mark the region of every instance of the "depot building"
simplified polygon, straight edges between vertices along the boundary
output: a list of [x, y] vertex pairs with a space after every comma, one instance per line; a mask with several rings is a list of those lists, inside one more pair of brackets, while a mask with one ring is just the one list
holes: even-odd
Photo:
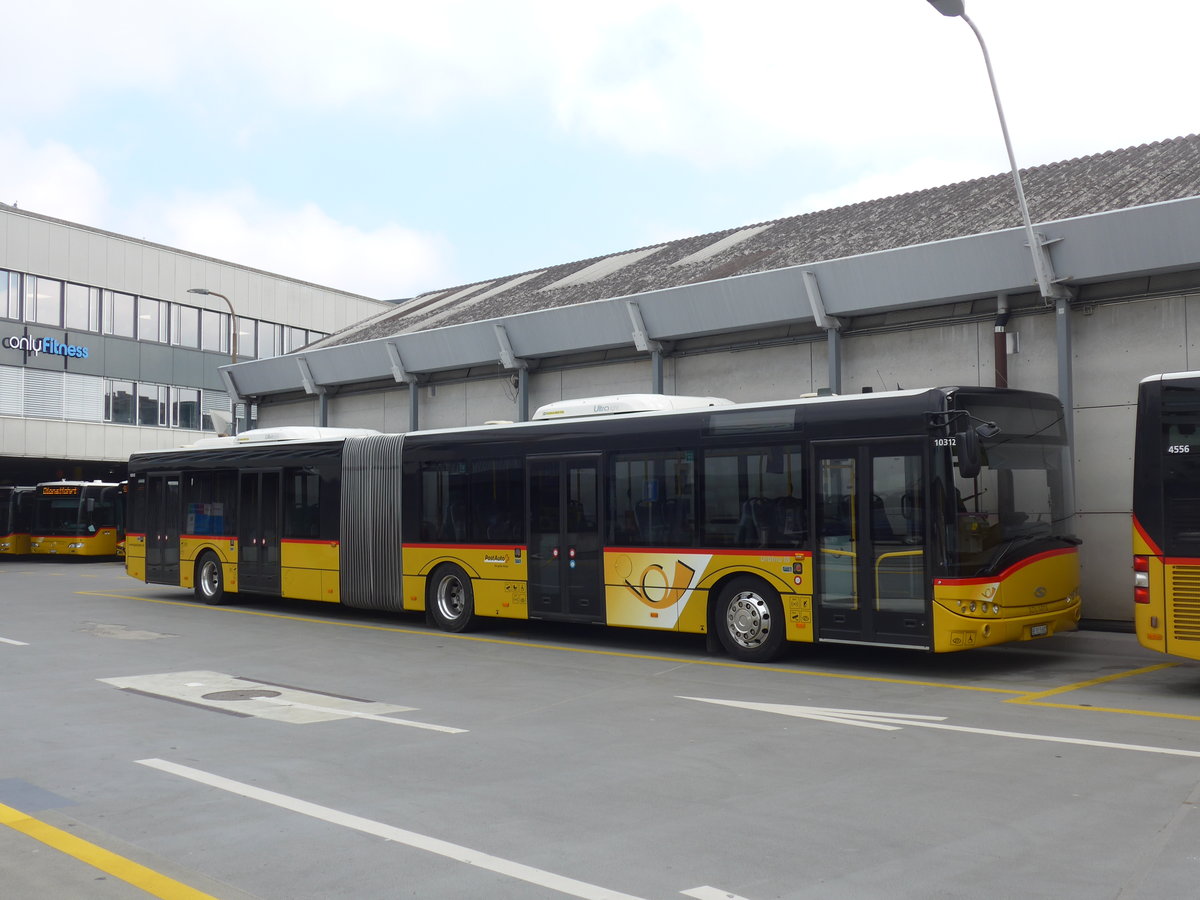
[[59, 479], [120, 480], [131, 452], [185, 445], [204, 435], [231, 428], [235, 413], [243, 429], [258, 420], [255, 402], [235, 404], [220, 368], [237, 360], [263, 359], [298, 350], [392, 306], [372, 299], [56, 219], [0, 204], [0, 484], [27, 484]]
[[[427, 292], [297, 350], [228, 367], [229, 383], [242, 401], [256, 405], [260, 424], [368, 427], [393, 432], [526, 419], [540, 405], [573, 398], [644, 392], [721, 397], [737, 401], [783, 399], [814, 392], [846, 393], [955, 384], [1008, 386], [1052, 393], [1064, 400], [1076, 464], [1074, 532], [1082, 538], [1084, 616], [1093, 622], [1129, 623], [1131, 617], [1130, 512], [1134, 413], [1138, 381], [1149, 374], [1200, 368], [1200, 137], [1188, 136], [1022, 170], [1035, 235], [1033, 248], [1019, 213], [1011, 172], [767, 222]], [[1044, 286], [1035, 275], [1034, 253], [1042, 263]]]

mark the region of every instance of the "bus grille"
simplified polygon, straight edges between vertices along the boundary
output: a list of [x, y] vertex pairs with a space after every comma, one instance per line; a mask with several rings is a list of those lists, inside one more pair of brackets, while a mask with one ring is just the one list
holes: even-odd
[[1175, 640], [1200, 641], [1200, 566], [1187, 566], [1177, 565], [1169, 567], [1168, 588], [1171, 638]]
[[403, 610], [400, 525], [402, 434], [346, 439], [342, 462], [340, 570], [341, 603], [355, 608]]

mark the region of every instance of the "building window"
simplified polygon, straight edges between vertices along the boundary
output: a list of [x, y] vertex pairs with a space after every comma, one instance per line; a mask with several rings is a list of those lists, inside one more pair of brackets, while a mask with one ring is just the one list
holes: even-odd
[[10, 319], [19, 320], [21, 316], [20, 277], [19, 273], [0, 270], [0, 315]]
[[229, 341], [230, 331], [228, 314], [211, 310], [204, 310], [201, 315], [201, 349], [212, 352], [229, 353]]
[[201, 422], [200, 391], [196, 389], [171, 387], [171, 427], [200, 430]]
[[107, 386], [105, 401], [105, 420], [114, 424], [134, 424], [134, 385], [131, 381], [109, 380]]
[[200, 345], [200, 309], [193, 307], [176, 304], [172, 306], [172, 326], [171, 343], [178, 346], [198, 349]]
[[64, 300], [65, 313], [64, 322], [66, 328], [75, 331], [99, 332], [101, 324], [100, 317], [100, 292], [98, 288], [91, 288], [81, 285], [69, 283], [65, 285]]
[[239, 359], [254, 359], [257, 354], [257, 320], [237, 316], [237, 328], [238, 332], [237, 345], [237, 351]]
[[167, 399], [167, 388], [163, 386], [138, 383], [137, 388], [138, 426], [157, 427], [166, 425]]
[[134, 338], [136, 334], [135, 325], [135, 299], [132, 295], [109, 291], [102, 291], [103, 315], [103, 333], [128, 338]]
[[59, 280], [26, 275], [25, 284], [25, 305], [26, 321], [48, 326], [61, 327], [63, 323], [62, 296], [63, 283]]
[[168, 343], [169, 325], [169, 304], [165, 302], [139, 296], [137, 300], [138, 320], [138, 340], [162, 343]]
[[282, 326], [268, 322], [258, 322], [257, 357], [263, 359], [281, 355], [282, 337]]
[[283, 328], [285, 341], [284, 346], [284, 352], [291, 352], [304, 346], [307, 342], [307, 332], [305, 329], [287, 326]]

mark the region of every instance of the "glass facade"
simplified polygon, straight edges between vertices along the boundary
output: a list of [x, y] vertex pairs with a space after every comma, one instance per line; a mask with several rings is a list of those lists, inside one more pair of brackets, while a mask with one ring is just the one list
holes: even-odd
[[[229, 313], [16, 272], [0, 270], [0, 319], [65, 329], [74, 332], [89, 332], [224, 354], [231, 353]], [[277, 356], [327, 337], [328, 333], [237, 316], [238, 360]]]
[[[71, 343], [79, 343], [81, 333], [98, 334], [228, 356], [232, 353], [229, 313], [13, 271], [0, 269], [0, 323], [7, 320], [36, 338], [37, 327], [64, 329]], [[153, 383], [0, 364], [0, 415], [73, 420], [145, 427], [161, 427], [214, 431], [213, 414], [227, 419], [232, 413], [229, 395], [192, 386]], [[236, 318], [238, 360], [276, 356], [328, 336], [324, 333], [240, 316]], [[257, 406], [239, 404], [236, 412], [243, 428], [256, 425]]]

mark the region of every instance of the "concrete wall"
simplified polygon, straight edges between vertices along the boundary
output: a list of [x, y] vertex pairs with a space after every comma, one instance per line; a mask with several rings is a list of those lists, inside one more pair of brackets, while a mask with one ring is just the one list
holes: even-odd
[[[26, 456], [38, 458], [126, 461], [131, 453], [184, 446], [202, 437], [212, 437], [212, 433], [176, 428], [143, 428], [134, 426], [76, 422], [51, 419], [2, 417], [0, 421], [0, 456]], [[23, 449], [24, 453], [14, 452], [17, 448]]]

